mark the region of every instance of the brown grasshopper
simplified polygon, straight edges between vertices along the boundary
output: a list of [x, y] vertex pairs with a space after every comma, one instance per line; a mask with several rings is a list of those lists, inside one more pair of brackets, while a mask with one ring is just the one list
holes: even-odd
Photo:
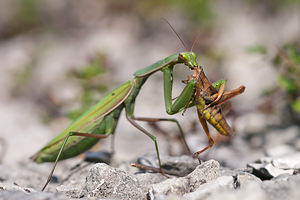
[[193, 98], [191, 102], [194, 106], [196, 104], [198, 117], [205, 132], [208, 138], [209, 145], [201, 150], [194, 153], [194, 155], [200, 162], [199, 154], [212, 147], [214, 143], [209, 131], [206, 121], [208, 121], [220, 134], [228, 136], [232, 134], [233, 132], [231, 128], [228, 124], [223, 114], [221, 109], [221, 105], [229, 100], [235, 96], [240, 94], [244, 92], [246, 86], [241, 86], [233, 90], [225, 92], [225, 80], [220, 80], [213, 84], [210, 83], [205, 74], [201, 66], [193, 68], [193, 74], [190, 76], [188, 76], [188, 81], [197, 80], [197, 83], [195, 87], [195, 93]]

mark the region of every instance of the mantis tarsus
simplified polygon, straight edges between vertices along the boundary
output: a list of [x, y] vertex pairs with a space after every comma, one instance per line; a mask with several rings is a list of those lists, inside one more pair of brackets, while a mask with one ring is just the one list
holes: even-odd
[[192, 69], [198, 66], [195, 53], [191, 51], [192, 52], [185, 52], [172, 55], [134, 73], [135, 78], [123, 84], [114, 90], [105, 97], [97, 104], [81, 116], [62, 132], [48, 143], [48, 144], [30, 158], [37, 163], [48, 162], [55, 162], [54, 165], [42, 190], [43, 191], [50, 181], [58, 161], [72, 157], [84, 152], [97, 143], [99, 139], [105, 138], [114, 133], [120, 115], [122, 110], [125, 109], [126, 117], [131, 124], [149, 137], [154, 142], [160, 169], [162, 173], [161, 163], [157, 144], [156, 137], [151, 134], [137, 123], [135, 121], [149, 121], [153, 122], [162, 121], [166, 121], [175, 122], [177, 125], [183, 138], [185, 146], [187, 147], [182, 129], [179, 123], [176, 119], [169, 119], [143, 118], [134, 116], [134, 108], [136, 98], [141, 88], [150, 75], [160, 70], [163, 72], [164, 86], [164, 95], [166, 112], [171, 115], [179, 112], [185, 108], [194, 94], [194, 88], [197, 80], [190, 80], [174, 103], [172, 103], [173, 69], [174, 65], [182, 63]]

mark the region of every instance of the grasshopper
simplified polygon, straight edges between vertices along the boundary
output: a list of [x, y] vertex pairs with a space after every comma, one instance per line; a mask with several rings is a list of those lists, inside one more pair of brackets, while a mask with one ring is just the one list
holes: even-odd
[[196, 54], [193, 51], [174, 54], [134, 73], [134, 79], [126, 82], [111, 92], [98, 103], [73, 122], [63, 131], [49, 142], [40, 150], [31, 157], [33, 161], [38, 163], [47, 162], [54, 162], [53, 166], [46, 182], [42, 189], [42, 192], [50, 181], [58, 161], [76, 156], [88, 150], [101, 139], [107, 138], [110, 135], [114, 134], [121, 112], [125, 109], [127, 120], [135, 127], [150, 138], [154, 142], [160, 170], [163, 174], [156, 137], [151, 134], [135, 121], [146, 121], [151, 122], [168, 121], [176, 123], [178, 127], [186, 148], [188, 149], [184, 136], [184, 133], [179, 123], [176, 119], [160, 118], [153, 118], [135, 117], [134, 112], [136, 98], [147, 79], [153, 74], [158, 71], [163, 71], [164, 87], [164, 97], [166, 112], [171, 115], [175, 114], [181, 111], [188, 105], [190, 100], [194, 94], [194, 90], [197, 80], [193, 80], [189, 81], [179, 96], [173, 104], [172, 99], [173, 75], [173, 69], [176, 64], [182, 63], [186, 66], [191, 69], [197, 68]]
[[225, 80], [223, 79], [219, 80], [212, 84], [210, 83], [203, 70], [201, 66], [193, 68], [193, 74], [190, 76], [188, 76], [188, 81], [197, 80], [197, 83], [195, 87], [195, 92], [193, 98], [192, 104], [196, 105], [198, 117], [203, 128], [208, 138], [209, 145], [201, 150], [194, 153], [194, 155], [200, 162], [199, 154], [212, 147], [214, 143], [209, 131], [206, 121], [210, 123], [219, 133], [226, 136], [230, 136], [233, 132], [222, 113], [221, 106], [224, 103], [235, 96], [240, 94], [244, 92], [246, 86], [241, 86], [231, 91], [225, 92]]

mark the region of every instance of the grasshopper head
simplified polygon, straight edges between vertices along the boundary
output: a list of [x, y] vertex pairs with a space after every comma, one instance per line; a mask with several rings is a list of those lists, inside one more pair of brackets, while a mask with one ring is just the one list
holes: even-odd
[[194, 52], [191, 51], [189, 52], [180, 53], [179, 55], [179, 58], [182, 59], [184, 64], [188, 66], [188, 67], [192, 69], [199, 66], [198, 65], [198, 64], [196, 60], [196, 54]]

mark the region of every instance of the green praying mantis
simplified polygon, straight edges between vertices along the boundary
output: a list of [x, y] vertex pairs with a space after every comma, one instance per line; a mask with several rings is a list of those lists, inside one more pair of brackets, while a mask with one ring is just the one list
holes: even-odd
[[39, 151], [30, 158], [37, 163], [48, 162], [55, 162], [47, 181], [42, 190], [44, 190], [51, 178], [58, 161], [72, 157], [82, 153], [89, 149], [101, 139], [105, 138], [114, 133], [116, 127], [122, 110], [125, 109], [127, 120], [134, 126], [149, 137], [154, 143], [157, 155], [159, 166], [161, 169], [161, 164], [156, 137], [151, 134], [137, 123], [136, 121], [149, 121], [153, 122], [160, 121], [168, 121], [176, 123], [183, 138], [184, 138], [184, 134], [180, 125], [176, 119], [171, 119], [161, 118], [163, 119], [135, 117], [134, 114], [135, 100], [145, 82], [151, 75], [159, 70], [163, 72], [164, 86], [164, 95], [166, 112], [171, 115], [179, 112], [187, 106], [194, 92], [194, 88], [197, 81], [193, 80], [189, 81], [179, 96], [173, 104], [172, 99], [173, 73], [174, 65], [182, 63], [192, 69], [193, 68], [198, 66], [196, 59], [196, 54], [193, 52], [184, 52], [182, 53], [174, 54], [134, 73], [134, 79], [126, 82], [111, 92], [93, 107], [81, 116], [62, 132], [48, 143]]
[[[31, 157], [33, 161], [38, 163], [47, 162], [54, 162], [53, 166], [46, 182], [42, 189], [42, 192], [50, 181], [58, 161], [76, 156], [88, 150], [100, 140], [106, 138], [114, 133], [121, 113], [125, 108], [126, 117], [129, 122], [135, 127], [150, 138], [154, 142], [159, 168], [159, 172], [163, 173], [157, 141], [155, 136], [151, 134], [135, 121], [143, 121], [152, 122], [167, 121], [176, 123], [180, 132], [185, 147], [189, 150], [187, 143], [186, 144], [184, 133], [179, 123], [176, 119], [135, 117], [134, 112], [136, 98], [145, 82], [150, 76], [159, 71], [163, 71], [164, 97], [166, 111], [170, 116], [193, 106], [197, 107], [199, 119], [209, 139], [209, 146], [200, 151], [195, 153], [200, 162], [199, 154], [212, 146], [213, 142], [209, 135], [208, 129], [205, 120], [212, 124], [221, 134], [229, 135], [231, 130], [224, 117], [221, 113], [220, 105], [234, 96], [243, 92], [244, 88], [228, 92], [224, 92], [225, 81], [221, 80], [212, 85], [210, 83], [206, 77], [201, 66], [197, 64], [196, 55], [193, 51], [187, 51], [169, 56], [145, 68], [139, 70], [134, 73], [134, 78], [118, 87], [106, 96], [98, 103], [74, 121], [62, 132], [45, 145], [45, 146]], [[188, 78], [186, 85], [180, 95], [176, 99], [174, 103], [172, 99], [173, 73], [174, 66], [182, 63], [194, 72]]]

